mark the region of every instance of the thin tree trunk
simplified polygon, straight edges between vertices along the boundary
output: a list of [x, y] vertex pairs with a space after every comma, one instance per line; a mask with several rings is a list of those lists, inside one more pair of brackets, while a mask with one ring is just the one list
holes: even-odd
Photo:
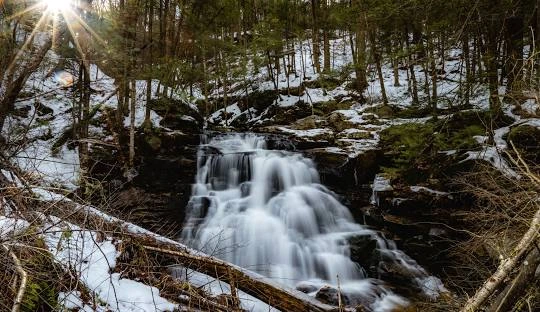
[[130, 95], [131, 95], [129, 100], [130, 104], [130, 131], [129, 140], [130, 138], [129, 145], [129, 164], [130, 168], [134, 168], [135, 150], [135, 126], [136, 104], [136, 90], [135, 81], [132, 81], [132, 85], [130, 89]]

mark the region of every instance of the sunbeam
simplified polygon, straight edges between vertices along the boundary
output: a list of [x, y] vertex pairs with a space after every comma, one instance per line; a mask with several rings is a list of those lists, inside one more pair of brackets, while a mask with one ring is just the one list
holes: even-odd
[[53, 12], [64, 12], [70, 10], [72, 6], [73, 1], [71, 0], [42, 0], [41, 2], [45, 5], [48, 11]]

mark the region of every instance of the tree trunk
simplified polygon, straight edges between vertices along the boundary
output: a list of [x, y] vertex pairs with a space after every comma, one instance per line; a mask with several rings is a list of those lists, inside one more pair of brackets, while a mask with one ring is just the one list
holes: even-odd
[[38, 49], [33, 53], [30, 52], [32, 56], [25, 61], [17, 62], [17, 59], [13, 60], [13, 68], [16, 68], [17, 76], [9, 70], [0, 74], [0, 132], [3, 128], [5, 119], [12, 109], [15, 101], [24, 87], [25, 84], [30, 75], [40, 66], [45, 56], [52, 46], [53, 41], [53, 37], [48, 37]]
[[312, 30], [313, 34], [312, 38], [313, 42], [313, 60], [314, 66], [316, 73], [321, 73], [320, 60], [320, 51], [319, 28], [318, 14], [319, 8], [319, 0], [311, 0], [312, 8], [312, 12], [313, 28]]
[[135, 126], [136, 104], [136, 90], [135, 81], [132, 81], [130, 88], [130, 95], [129, 99], [130, 107], [130, 121], [129, 134], [130, 132], [129, 139], [129, 167], [132, 168], [134, 167], [135, 151]]

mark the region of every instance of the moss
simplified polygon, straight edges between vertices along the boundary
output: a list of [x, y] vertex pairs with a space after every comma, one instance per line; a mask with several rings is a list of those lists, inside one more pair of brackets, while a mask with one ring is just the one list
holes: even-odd
[[306, 80], [305, 85], [310, 88], [320, 88], [328, 90], [332, 90], [338, 87], [341, 83], [341, 81], [339, 77], [339, 73], [335, 72], [331, 72], [331, 73], [324, 74], [319, 77], [319, 79], [312, 81], [307, 81]]
[[385, 153], [385, 159], [383, 163], [383, 171], [393, 179], [403, 178], [407, 183], [418, 183], [434, 178], [442, 178], [458, 173], [453, 169], [456, 162], [455, 156], [446, 155], [440, 152], [451, 150], [465, 151], [476, 148], [478, 144], [473, 137], [477, 135], [485, 135], [486, 131], [479, 120], [470, 121], [464, 124], [462, 117], [454, 120], [448, 119], [428, 122], [424, 124], [404, 124], [388, 128], [381, 133], [381, 144]]
[[152, 150], [157, 151], [160, 149], [162, 143], [160, 138], [158, 136], [154, 135], [149, 135], [145, 137], [146, 142]]
[[26, 292], [21, 305], [21, 311], [24, 312], [47, 311], [53, 311], [58, 305], [57, 299], [58, 297], [58, 291], [50, 284], [44, 281], [39, 281], [30, 279], [27, 284]]
[[531, 164], [540, 164], [540, 129], [529, 125], [522, 125], [517, 127], [512, 128], [507, 138], [508, 141], [513, 143], [518, 151], [524, 159], [526, 161]]

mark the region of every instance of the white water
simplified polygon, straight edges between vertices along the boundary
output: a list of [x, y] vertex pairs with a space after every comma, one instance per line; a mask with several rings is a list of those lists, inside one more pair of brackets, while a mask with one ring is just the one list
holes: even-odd
[[318, 173], [312, 161], [299, 154], [266, 150], [264, 138], [253, 135], [228, 135], [213, 138], [199, 149], [197, 181], [193, 188], [193, 195], [188, 206], [186, 227], [182, 235], [184, 240], [194, 247], [223, 259], [277, 280], [285, 285], [302, 289], [314, 296], [321, 287], [327, 286], [338, 287], [347, 296], [351, 304], [362, 303], [374, 311], [387, 311], [398, 305], [406, 305], [407, 301], [388, 290], [382, 282], [368, 277], [360, 265], [351, 260], [347, 238], [353, 236], [369, 236], [376, 240], [381, 257], [396, 263], [414, 277], [411, 283], [417, 283], [430, 297], [436, 297], [443, 288], [439, 280], [430, 276], [413, 260], [397, 249], [393, 242], [385, 240], [376, 232], [355, 223], [350, 213], [327, 188], [320, 184]]

